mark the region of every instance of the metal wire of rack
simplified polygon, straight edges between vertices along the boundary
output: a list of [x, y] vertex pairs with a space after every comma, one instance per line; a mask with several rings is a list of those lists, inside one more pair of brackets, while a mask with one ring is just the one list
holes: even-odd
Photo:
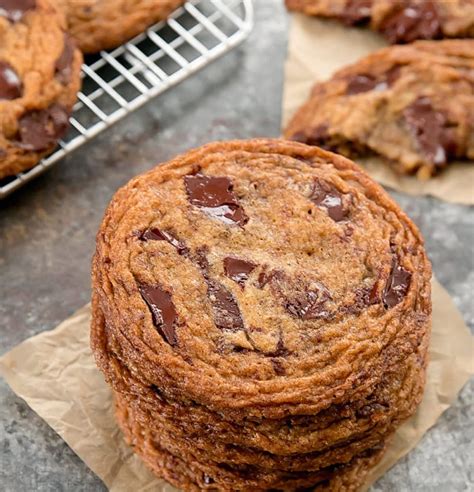
[[59, 142], [58, 149], [30, 170], [0, 181], [0, 200], [51, 167], [63, 157], [154, 97], [174, 86], [235, 47], [247, 37], [253, 26], [253, 11], [252, 0], [189, 0], [166, 20], [158, 23], [130, 41], [110, 52], [102, 52], [82, 67], [83, 84], [70, 119], [70, 130], [64, 139]]

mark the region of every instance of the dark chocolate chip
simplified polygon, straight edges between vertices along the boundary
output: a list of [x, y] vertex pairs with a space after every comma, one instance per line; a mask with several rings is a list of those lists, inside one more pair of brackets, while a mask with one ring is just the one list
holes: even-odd
[[391, 12], [382, 22], [380, 26], [380, 30], [390, 43], [409, 43], [418, 39], [432, 39], [439, 38], [442, 33], [440, 20], [438, 12], [434, 2], [430, 1], [425, 1], [418, 4], [402, 6]]
[[279, 280], [277, 279], [283, 280], [284, 276], [284, 273], [280, 271], [276, 270], [268, 271], [264, 266], [264, 269], [259, 273], [256, 284], [259, 289], [263, 289], [266, 285], [270, 283], [274, 280]]
[[248, 279], [250, 273], [255, 269], [257, 265], [251, 262], [231, 257], [225, 257], [224, 260], [224, 268], [226, 276], [227, 276], [236, 282], [243, 287], [245, 283]]
[[345, 206], [343, 199], [343, 195], [335, 188], [328, 183], [322, 180], [316, 180], [313, 185], [313, 188], [310, 197], [311, 201], [317, 205], [318, 207], [326, 210], [330, 218], [337, 222], [345, 219], [348, 215], [349, 211]]
[[383, 91], [387, 89], [389, 84], [384, 80], [379, 81], [374, 77], [370, 75], [359, 74], [350, 78], [347, 85], [346, 94], [353, 95], [370, 91], [374, 90], [377, 91]]
[[180, 255], [186, 256], [189, 252], [189, 250], [183, 242], [179, 240], [170, 233], [166, 231], [163, 231], [157, 228], [151, 228], [144, 231], [140, 234], [139, 238], [143, 241], [155, 240], [162, 241], [166, 241], [175, 248]]
[[208, 296], [213, 309], [214, 321], [217, 327], [222, 330], [238, 331], [244, 329], [244, 324], [239, 307], [232, 293], [223, 285], [213, 280], [208, 280]]
[[13, 22], [17, 22], [21, 20], [23, 16], [26, 12], [35, 8], [36, 6], [36, 0], [0, 0], [0, 16], [6, 17], [9, 21]]
[[233, 186], [231, 180], [227, 177], [206, 176], [202, 174], [184, 176], [184, 180], [189, 200], [191, 204], [201, 208], [202, 211], [211, 217], [218, 219], [227, 224], [236, 224], [243, 226], [248, 222], [248, 218], [239, 203], [237, 198], [233, 192]]
[[329, 293], [325, 287], [321, 285], [318, 289], [314, 288], [305, 292], [301, 292], [300, 295], [287, 300], [284, 305], [286, 310], [293, 316], [303, 320], [327, 319], [332, 315], [326, 308], [326, 303], [330, 298]]
[[207, 255], [208, 251], [207, 247], [201, 247], [196, 250], [196, 252], [193, 256], [193, 260], [194, 260], [201, 271], [202, 274], [206, 280], [209, 278], [209, 263], [206, 255]]
[[412, 274], [399, 264], [398, 257], [395, 256], [392, 262], [392, 268], [384, 289], [382, 296], [382, 298], [385, 308], [388, 309], [393, 307], [403, 300], [409, 288]]
[[456, 145], [454, 129], [448, 127], [448, 122], [446, 116], [441, 112], [434, 109], [432, 105], [431, 100], [427, 97], [419, 97], [405, 109], [403, 114], [406, 122], [421, 151], [429, 162], [436, 166], [442, 167], [448, 161], [448, 156], [456, 153]]
[[172, 346], [176, 345], [178, 340], [176, 334], [177, 313], [173, 303], [171, 294], [158, 285], [153, 286], [147, 285], [141, 285], [139, 288], [142, 297], [148, 306], [151, 312], [154, 325], [164, 340]]
[[286, 374], [285, 368], [284, 367], [279, 359], [272, 358], [271, 361], [275, 374], [282, 376]]
[[59, 80], [61, 84], [65, 85], [69, 83], [71, 79], [72, 71], [72, 66], [74, 58], [75, 46], [74, 42], [70, 36], [66, 32], [64, 35], [64, 47], [62, 52], [60, 56], [57, 60], [55, 66], [55, 77]]
[[11, 100], [19, 98], [22, 96], [23, 86], [20, 78], [17, 73], [9, 63], [0, 60], [0, 100]]
[[57, 140], [64, 135], [68, 127], [68, 121], [69, 115], [65, 108], [58, 104], [54, 104], [47, 109], [27, 112], [19, 119], [19, 140], [17, 145], [27, 150], [36, 151], [44, 151], [56, 144]]
[[382, 75], [377, 78], [370, 74], [356, 74], [348, 77], [346, 92], [347, 95], [353, 95], [363, 93], [370, 91], [384, 91], [391, 87], [398, 78], [400, 74], [401, 66], [396, 65]]
[[345, 7], [344, 11], [339, 18], [348, 25], [354, 25], [363, 23], [369, 21], [371, 16], [372, 0], [350, 0]]

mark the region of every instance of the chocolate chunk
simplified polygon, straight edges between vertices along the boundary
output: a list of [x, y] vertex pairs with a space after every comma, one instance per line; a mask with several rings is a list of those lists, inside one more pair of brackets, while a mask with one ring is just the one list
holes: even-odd
[[189, 252], [189, 250], [183, 242], [179, 240], [167, 231], [163, 231], [157, 228], [146, 229], [139, 237], [143, 241], [156, 240], [160, 241], [165, 241], [172, 245], [177, 251], [181, 255], [187, 255]]
[[342, 21], [348, 25], [354, 25], [363, 23], [369, 21], [371, 16], [372, 0], [349, 0], [345, 8], [343, 13], [340, 17]]
[[446, 163], [449, 155], [456, 153], [456, 146], [454, 130], [448, 127], [448, 122], [446, 116], [433, 108], [431, 101], [428, 97], [420, 97], [404, 109], [403, 115], [408, 126], [420, 149], [431, 164], [441, 167]]
[[284, 273], [280, 271], [276, 270], [268, 271], [265, 267], [260, 273], [257, 280], [256, 284], [259, 289], [263, 288], [268, 284], [276, 280], [284, 280]]
[[72, 73], [72, 66], [74, 58], [75, 46], [74, 42], [70, 36], [66, 32], [64, 35], [64, 47], [62, 53], [56, 62], [55, 67], [55, 76], [64, 86], [70, 82]]
[[434, 2], [428, 0], [415, 5], [400, 6], [402, 8], [397, 8], [383, 20], [379, 28], [390, 43], [409, 43], [418, 39], [432, 39], [439, 38], [442, 33], [440, 19]]
[[208, 296], [213, 309], [214, 321], [217, 327], [222, 330], [238, 331], [245, 328], [239, 307], [232, 293], [223, 285], [213, 280], [207, 280], [208, 288]]
[[378, 82], [376, 78], [370, 75], [358, 74], [349, 79], [346, 91], [346, 95], [352, 95], [366, 92], [374, 90], [384, 90], [388, 87], [385, 81]]
[[383, 302], [386, 309], [392, 308], [400, 302], [405, 296], [410, 285], [411, 277], [411, 273], [401, 266], [400, 266], [398, 257], [395, 256], [392, 263], [392, 268], [383, 292], [382, 297]]
[[23, 88], [22, 82], [17, 73], [9, 63], [0, 60], [0, 100], [11, 100], [19, 98], [22, 96]]
[[[282, 307], [291, 315], [302, 320], [329, 319], [334, 316], [326, 307], [326, 302], [332, 299], [330, 294], [326, 287], [321, 283], [313, 282], [309, 285], [300, 280], [292, 279], [287, 276], [283, 271], [276, 270], [268, 271], [263, 270], [260, 274], [256, 285], [261, 288], [268, 284], [274, 293], [281, 299]], [[281, 338], [279, 342], [283, 343]], [[278, 354], [274, 353], [273, 356]], [[283, 353], [278, 355], [284, 355]]]
[[154, 286], [146, 285], [141, 285], [139, 288], [142, 297], [148, 306], [152, 314], [153, 323], [164, 340], [172, 346], [176, 345], [178, 340], [176, 334], [177, 313], [173, 303], [171, 294], [158, 285]]
[[330, 298], [329, 293], [325, 287], [321, 285], [321, 287], [316, 289], [312, 289], [302, 293], [287, 300], [284, 305], [285, 309], [293, 316], [303, 320], [326, 319], [331, 318], [331, 313], [326, 308], [325, 304]]
[[251, 262], [250, 262], [236, 258], [226, 257], [224, 260], [224, 268], [226, 276], [227, 276], [236, 282], [243, 287], [245, 283], [248, 279], [250, 273], [255, 269], [257, 265]]
[[371, 91], [384, 91], [391, 87], [398, 78], [400, 74], [400, 65], [396, 65], [378, 78], [370, 74], [357, 74], [349, 77], [346, 92], [347, 95], [353, 95]]
[[202, 174], [184, 176], [185, 184], [190, 203], [200, 208], [210, 217], [218, 219], [227, 224], [236, 224], [243, 226], [248, 222], [248, 218], [239, 203], [237, 198], [233, 192], [233, 186], [231, 180], [227, 177], [206, 176]]
[[36, 6], [36, 0], [0, 0], [0, 16], [5, 17], [12, 22], [17, 22], [21, 20], [23, 16], [26, 12], [35, 8]]
[[17, 145], [25, 149], [33, 151], [44, 151], [56, 144], [57, 140], [64, 135], [68, 127], [68, 121], [69, 115], [65, 108], [58, 104], [54, 104], [47, 109], [27, 112], [19, 119], [19, 140]]
[[286, 374], [285, 368], [283, 366], [280, 360], [278, 359], [273, 358], [271, 361], [275, 374], [282, 376]]
[[342, 194], [328, 183], [322, 180], [316, 180], [314, 183], [310, 198], [318, 207], [326, 210], [330, 218], [337, 222], [345, 219], [350, 211], [344, 205]]

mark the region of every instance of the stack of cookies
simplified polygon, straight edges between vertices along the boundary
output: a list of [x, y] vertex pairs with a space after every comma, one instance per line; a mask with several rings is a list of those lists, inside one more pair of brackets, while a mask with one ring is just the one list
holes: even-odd
[[430, 286], [431, 271], [418, 229], [380, 187], [351, 161], [316, 147], [280, 140], [252, 140], [211, 144], [181, 156], [132, 180], [114, 196], [99, 231], [93, 266], [93, 318], [90, 341], [98, 364], [115, 394], [117, 420], [128, 442], [154, 473], [184, 490], [323, 490], [340, 491], [357, 490], [380, 457], [393, 431], [415, 411], [423, 393], [431, 317]]

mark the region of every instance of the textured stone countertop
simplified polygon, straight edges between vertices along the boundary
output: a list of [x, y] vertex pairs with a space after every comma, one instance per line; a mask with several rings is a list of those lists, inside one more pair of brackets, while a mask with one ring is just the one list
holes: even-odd
[[[280, 0], [256, 0], [256, 27], [247, 42], [171, 91], [159, 97], [62, 161], [48, 172], [0, 204], [0, 314], [1, 324], [0, 353], [4, 353], [26, 338], [54, 327], [90, 299], [90, 260], [94, 246], [94, 237], [105, 207], [115, 190], [133, 176], [189, 148], [214, 140], [279, 135], [283, 66], [286, 50], [287, 15]], [[105, 491], [103, 484], [44, 422], [0, 380], [0, 488], [4, 491]], [[464, 389], [455, 405], [444, 414], [434, 428], [429, 431], [417, 448], [385, 475], [372, 489], [377, 492], [402, 491], [456, 492], [474, 490], [474, 463], [473, 386], [472, 381]], [[474, 270], [473, 265], [474, 213], [472, 208], [443, 203], [435, 199], [410, 197], [394, 192], [395, 197], [424, 233], [428, 249], [438, 280], [449, 290], [470, 328], [474, 329]]]

